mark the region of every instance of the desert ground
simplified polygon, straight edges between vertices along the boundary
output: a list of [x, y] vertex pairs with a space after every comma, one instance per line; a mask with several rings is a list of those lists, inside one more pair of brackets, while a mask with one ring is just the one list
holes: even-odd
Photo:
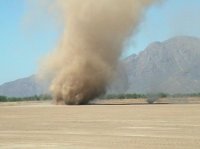
[[147, 104], [124, 104], [119, 103], [111, 104], [108, 103], [102, 104], [78, 106], [58, 106], [47, 102], [37, 103], [23, 102], [25, 103], [8, 103], [0, 104], [0, 148], [3, 149], [80, 149], [173, 149], [200, 149], [200, 104], [155, 104], [151, 105]]

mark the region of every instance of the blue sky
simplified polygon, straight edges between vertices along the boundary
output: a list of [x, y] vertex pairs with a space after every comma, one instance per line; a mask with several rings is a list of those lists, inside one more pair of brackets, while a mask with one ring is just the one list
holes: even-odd
[[[0, 71], [0, 84], [9, 81], [24, 77], [29, 76], [36, 73], [39, 61], [41, 58], [55, 47], [60, 31], [58, 27], [59, 26], [55, 26], [51, 19], [44, 15], [36, 21], [38, 23], [30, 23], [32, 19], [30, 14], [28, 16], [30, 6], [29, 8], [26, 2], [28, 0], [0, 0]], [[127, 45], [124, 55], [129, 55], [133, 53], [138, 53], [142, 50], [150, 43], [156, 41], [163, 41], [173, 36], [186, 35], [200, 37], [200, 0], [167, 0], [161, 4], [153, 6], [147, 11], [144, 19], [141, 23], [136, 34], [130, 40]]]

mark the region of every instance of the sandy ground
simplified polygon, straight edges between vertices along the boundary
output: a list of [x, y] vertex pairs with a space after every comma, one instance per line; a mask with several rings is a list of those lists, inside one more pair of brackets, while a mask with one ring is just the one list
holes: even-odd
[[200, 149], [200, 104], [178, 104], [132, 105], [98, 105], [76, 106], [54, 106], [49, 103], [37, 104], [32, 104], [4, 104], [0, 105], [0, 149], [80, 149], [173, 149]]

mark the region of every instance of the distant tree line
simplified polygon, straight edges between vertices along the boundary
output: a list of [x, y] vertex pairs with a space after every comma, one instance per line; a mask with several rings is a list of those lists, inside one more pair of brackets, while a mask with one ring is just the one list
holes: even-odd
[[200, 97], [200, 93], [183, 94], [173, 94], [173, 95], [166, 93], [159, 93], [155, 94], [111, 94], [105, 95], [99, 98], [102, 99], [137, 99], [142, 98], [146, 99], [147, 103], [152, 104], [158, 100], [158, 99], [163, 98], [168, 98], [166, 97], [174, 98], [189, 97]]
[[161, 98], [172, 97], [176, 98], [174, 97], [200, 97], [200, 93], [183, 94], [172, 94], [164, 93], [160, 93], [150, 94], [152, 93], [146, 94], [138, 94], [134, 93], [132, 94], [110, 94], [101, 96], [100, 99], [132, 99], [145, 98], [154, 97]]
[[109, 95], [104, 95], [99, 98], [102, 99], [133, 99], [142, 98], [146, 98], [146, 95], [144, 94], [107, 94]]
[[171, 97], [200, 97], [200, 93], [192, 93], [188, 94], [175, 94], [169, 96]]
[[155, 97], [164, 98], [169, 96], [169, 95], [164, 93], [152, 94], [139, 94], [133, 93], [135, 94], [111, 94], [105, 95], [100, 97], [100, 99], [135, 99], [142, 98]]
[[[100, 97], [98, 98], [103, 99], [136, 99], [145, 98], [147, 102], [151, 104], [158, 100], [158, 99], [163, 98], [171, 97], [171, 98], [188, 97], [200, 97], [200, 93], [184, 94], [175, 94], [171, 95], [166, 93], [148, 94], [138, 94], [134, 93], [132, 94], [107, 94]], [[38, 95], [27, 97], [12, 97], [0, 96], [0, 102], [9, 102], [26, 101], [39, 101], [50, 100], [53, 98], [50, 95], [46, 94], [44, 95]]]
[[36, 96], [24, 97], [12, 97], [0, 96], [0, 102], [10, 102], [25, 101], [40, 101], [49, 100], [53, 98], [49, 95], [34, 95]]

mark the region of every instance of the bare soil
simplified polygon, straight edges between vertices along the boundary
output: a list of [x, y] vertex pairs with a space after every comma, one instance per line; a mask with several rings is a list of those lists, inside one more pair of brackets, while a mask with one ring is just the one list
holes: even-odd
[[161, 104], [149, 105], [144, 103], [142, 104], [130, 104], [120, 105], [124, 103], [122, 101], [116, 105], [110, 105], [102, 102], [103, 105], [70, 106], [57, 106], [53, 105], [49, 102], [41, 102], [43, 103], [34, 102], [12, 103], [0, 104], [0, 148], [3, 149], [173, 149], [200, 149], [200, 104]]

